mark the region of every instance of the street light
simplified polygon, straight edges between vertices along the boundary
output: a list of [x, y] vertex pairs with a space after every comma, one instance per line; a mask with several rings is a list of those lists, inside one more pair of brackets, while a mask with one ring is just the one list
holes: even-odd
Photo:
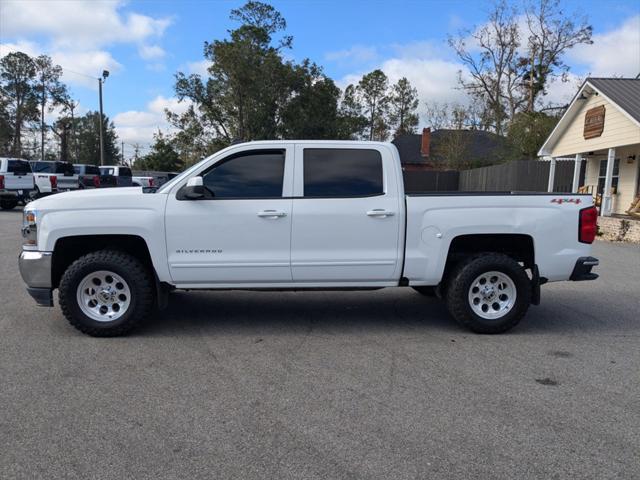
[[98, 78], [99, 86], [99, 108], [100, 112], [99, 125], [100, 133], [99, 131], [100, 147], [100, 165], [103, 166], [104, 164], [104, 149], [103, 126], [103, 110], [102, 89], [102, 85], [109, 75], [109, 71], [103, 69], [102, 77]]

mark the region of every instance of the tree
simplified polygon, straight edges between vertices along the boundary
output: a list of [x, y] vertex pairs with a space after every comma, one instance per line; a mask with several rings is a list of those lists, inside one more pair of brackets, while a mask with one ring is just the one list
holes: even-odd
[[334, 82], [323, 74], [321, 68], [305, 59], [302, 64], [294, 67], [293, 90], [296, 94], [286, 103], [282, 110], [280, 131], [282, 138], [295, 139], [334, 139], [340, 137], [338, 102], [341, 92]]
[[[75, 127], [78, 150], [78, 157], [74, 160], [79, 163], [84, 163], [98, 165], [100, 164], [99, 121], [99, 112], [89, 112], [83, 116], [77, 118]], [[113, 122], [110, 122], [107, 116], [103, 114], [105, 163], [108, 165], [117, 164], [119, 156], [119, 149], [117, 145], [117, 136]]]
[[174, 148], [170, 139], [158, 131], [154, 136], [154, 142], [149, 153], [144, 156], [133, 164], [137, 169], [170, 172], [180, 171], [184, 168], [184, 164], [178, 153]]
[[458, 102], [445, 102], [441, 103], [437, 102], [425, 102], [425, 112], [424, 117], [428, 126], [435, 130], [446, 128], [455, 129], [489, 130], [483, 120], [483, 113], [481, 105], [477, 102], [472, 102], [466, 105]]
[[465, 72], [460, 72], [459, 79], [460, 86], [475, 100], [483, 104], [483, 123], [490, 125], [492, 130], [500, 135], [505, 134], [511, 120], [521, 111], [533, 112], [542, 105], [541, 99], [546, 93], [546, 88], [552, 78], [565, 75], [569, 68], [563, 61], [564, 54], [576, 45], [592, 43], [592, 28], [583, 17], [574, 14], [568, 15], [562, 11], [560, 0], [524, 0], [524, 7], [510, 5], [504, 0], [497, 2], [484, 25], [472, 31], [463, 31], [456, 37], [449, 37], [449, 43], [465, 67]]
[[[495, 4], [486, 24], [475, 30], [462, 32], [458, 37], [449, 37], [449, 43], [466, 68], [469, 76], [459, 73], [459, 84], [472, 97], [480, 101], [485, 105], [494, 131], [499, 134], [503, 134], [507, 121], [525, 102], [522, 92], [522, 79], [525, 72], [519, 55], [520, 39], [516, 11], [503, 0]], [[467, 45], [470, 40], [473, 46]]]
[[10, 155], [11, 151], [13, 135], [13, 127], [9, 110], [9, 98], [0, 91], [0, 155]]
[[363, 107], [358, 97], [357, 87], [353, 85], [348, 85], [343, 93], [339, 108], [338, 129], [338, 133], [337, 138], [351, 140], [361, 138], [368, 123], [367, 119], [363, 114]]
[[221, 138], [225, 141], [276, 138], [278, 123], [283, 104], [291, 95], [291, 84], [293, 73], [292, 64], [282, 59], [281, 50], [290, 47], [290, 38], [286, 38], [277, 45], [272, 45], [272, 35], [287, 26], [283, 18], [273, 7], [259, 2], [249, 2], [240, 9], [232, 11], [230, 18], [246, 22], [230, 33], [230, 39], [205, 42], [204, 51], [205, 58], [211, 62], [208, 72], [210, 76], [205, 83], [199, 75], [187, 76], [180, 72], [176, 76], [176, 93], [179, 99], [191, 100], [208, 127], [214, 130], [216, 138]]
[[402, 77], [397, 83], [392, 86], [389, 98], [389, 117], [390, 123], [395, 127], [394, 138], [401, 135], [414, 133], [419, 121], [419, 117], [417, 113], [419, 102], [417, 90], [412, 86], [406, 77]]
[[389, 99], [387, 91], [388, 89], [388, 79], [382, 70], [377, 69], [363, 76], [358, 85], [357, 90], [362, 100], [364, 107], [364, 113], [368, 120], [368, 136], [369, 140], [385, 140], [387, 136], [387, 132], [388, 128], [386, 118]]
[[237, 140], [250, 140], [284, 138], [351, 138], [360, 126], [339, 103], [341, 92], [334, 82], [325, 75], [319, 66], [307, 60], [297, 63], [285, 59], [283, 51], [291, 47], [292, 37], [283, 34], [287, 24], [280, 13], [271, 6], [260, 2], [249, 1], [242, 8], [231, 11], [231, 18], [242, 23], [239, 27], [230, 31], [228, 39], [205, 42], [203, 55], [210, 62], [207, 79], [195, 74], [176, 73], [175, 91], [179, 99], [190, 103], [189, 108], [182, 114], [167, 112], [168, 119], [178, 132], [173, 137], [174, 144], [185, 164], [189, 164]]
[[58, 65], [54, 65], [50, 57], [45, 55], [37, 56], [33, 61], [35, 67], [36, 75], [35, 92], [37, 96], [40, 109], [41, 150], [41, 159], [45, 158], [45, 138], [48, 127], [45, 122], [45, 110], [51, 112], [54, 106], [62, 105], [68, 96], [66, 86], [59, 80], [62, 73], [62, 68]]
[[5, 136], [10, 135], [12, 144], [11, 153], [18, 157], [22, 155], [22, 133], [24, 125], [38, 119], [36, 94], [33, 84], [36, 73], [34, 62], [29, 56], [22, 52], [13, 52], [0, 59], [0, 91], [2, 95], [2, 102], [6, 107], [5, 114], [11, 131], [5, 132]]
[[507, 137], [520, 156], [523, 156], [529, 159], [535, 159], [544, 142], [548, 137], [558, 121], [558, 117], [548, 115], [541, 112], [521, 112], [516, 115], [509, 126]]
[[525, 13], [528, 31], [528, 50], [529, 68], [525, 78], [528, 93], [527, 112], [533, 112], [538, 98], [546, 94], [546, 88], [551, 77], [566, 74], [569, 69], [563, 59], [563, 55], [570, 49], [579, 44], [592, 44], [592, 26], [588, 24], [587, 19], [578, 15], [565, 15], [563, 11], [559, 0], [539, 0], [535, 2], [531, 1], [525, 6]]

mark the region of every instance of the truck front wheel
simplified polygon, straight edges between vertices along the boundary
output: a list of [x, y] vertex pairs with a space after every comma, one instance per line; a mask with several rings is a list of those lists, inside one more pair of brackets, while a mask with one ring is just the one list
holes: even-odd
[[446, 294], [446, 302], [449, 311], [458, 323], [477, 333], [502, 333], [514, 327], [526, 313], [531, 302], [531, 283], [523, 267], [509, 256], [497, 253], [488, 253], [473, 257], [459, 265], [451, 275]]
[[101, 250], [84, 255], [72, 263], [64, 273], [59, 286], [59, 302], [63, 313], [67, 319], [75, 328], [88, 335], [100, 337], [124, 335], [133, 329], [151, 313], [154, 299], [152, 274], [138, 259], [124, 252], [109, 250]]

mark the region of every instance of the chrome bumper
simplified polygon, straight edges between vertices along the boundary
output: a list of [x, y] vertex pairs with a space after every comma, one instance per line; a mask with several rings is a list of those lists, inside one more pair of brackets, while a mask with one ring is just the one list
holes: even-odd
[[53, 306], [51, 273], [52, 267], [52, 252], [47, 252], [23, 250], [19, 257], [19, 270], [24, 281], [27, 285], [27, 291], [36, 301], [38, 305], [45, 306]]

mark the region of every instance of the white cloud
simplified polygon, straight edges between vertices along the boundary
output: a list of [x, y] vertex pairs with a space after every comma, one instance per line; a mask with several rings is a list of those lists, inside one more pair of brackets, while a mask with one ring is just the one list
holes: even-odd
[[211, 63], [209, 60], [203, 60], [201, 61], [189, 62], [186, 67], [186, 70], [190, 73], [194, 74], [198, 74], [204, 77], [208, 77], [208, 72], [207, 70]]
[[175, 97], [169, 98], [159, 95], [149, 102], [145, 111], [137, 111], [133, 110], [119, 113], [112, 118], [119, 138], [127, 144], [139, 144], [146, 148], [153, 140], [153, 135], [159, 131], [171, 133], [172, 129], [166, 120], [165, 109], [166, 108], [175, 113], [184, 113], [188, 108], [190, 103], [186, 101], [181, 102]]
[[122, 65], [114, 59], [112, 55], [107, 51], [103, 50], [86, 50], [82, 51], [74, 50], [63, 50], [47, 51], [41, 46], [33, 42], [23, 41], [19, 41], [14, 43], [6, 43], [0, 44], [0, 56], [4, 56], [12, 52], [21, 51], [31, 56], [37, 56], [46, 53], [51, 56], [53, 63], [64, 66], [63, 71], [62, 80], [69, 85], [78, 85], [97, 90], [97, 78], [105, 69], [111, 72], [117, 72], [122, 69]]
[[[401, 77], [406, 77], [417, 90], [420, 101], [418, 109], [418, 113], [422, 115], [426, 112], [426, 102], [452, 102], [465, 103], [467, 99], [465, 93], [458, 88], [458, 73], [463, 66], [453, 61], [434, 58], [429, 59], [413, 58], [403, 55], [402, 57], [390, 58], [377, 66], [388, 76], [390, 84], [397, 82]], [[336, 83], [343, 89], [350, 84], [356, 84], [367, 71], [362, 71], [347, 75]]]
[[634, 78], [640, 71], [640, 14], [628, 19], [618, 28], [607, 32], [593, 35], [593, 45], [579, 45], [568, 53], [568, 63], [578, 63], [586, 65], [586, 70], [593, 76], [607, 76], [620, 75]]
[[142, 45], [138, 48], [139, 56], [145, 60], [149, 60], [160, 59], [164, 57], [166, 53], [160, 46], [156, 45]]
[[101, 1], [81, 2], [70, 0], [62, 0], [54, 2], [41, 0], [22, 1], [8, 0], [3, 2], [2, 25], [3, 35], [10, 37], [14, 36], [21, 37], [28, 35], [44, 35], [52, 38], [55, 47], [92, 49], [115, 43], [143, 42], [151, 38], [160, 37], [171, 22], [171, 18], [155, 18], [135, 13], [122, 14], [118, 11], [125, 5], [124, 1]]
[[325, 59], [329, 61], [346, 62], [353, 62], [360, 64], [370, 62], [376, 60], [378, 57], [378, 53], [375, 47], [356, 45], [351, 48], [337, 51], [329, 52], [325, 54]]

